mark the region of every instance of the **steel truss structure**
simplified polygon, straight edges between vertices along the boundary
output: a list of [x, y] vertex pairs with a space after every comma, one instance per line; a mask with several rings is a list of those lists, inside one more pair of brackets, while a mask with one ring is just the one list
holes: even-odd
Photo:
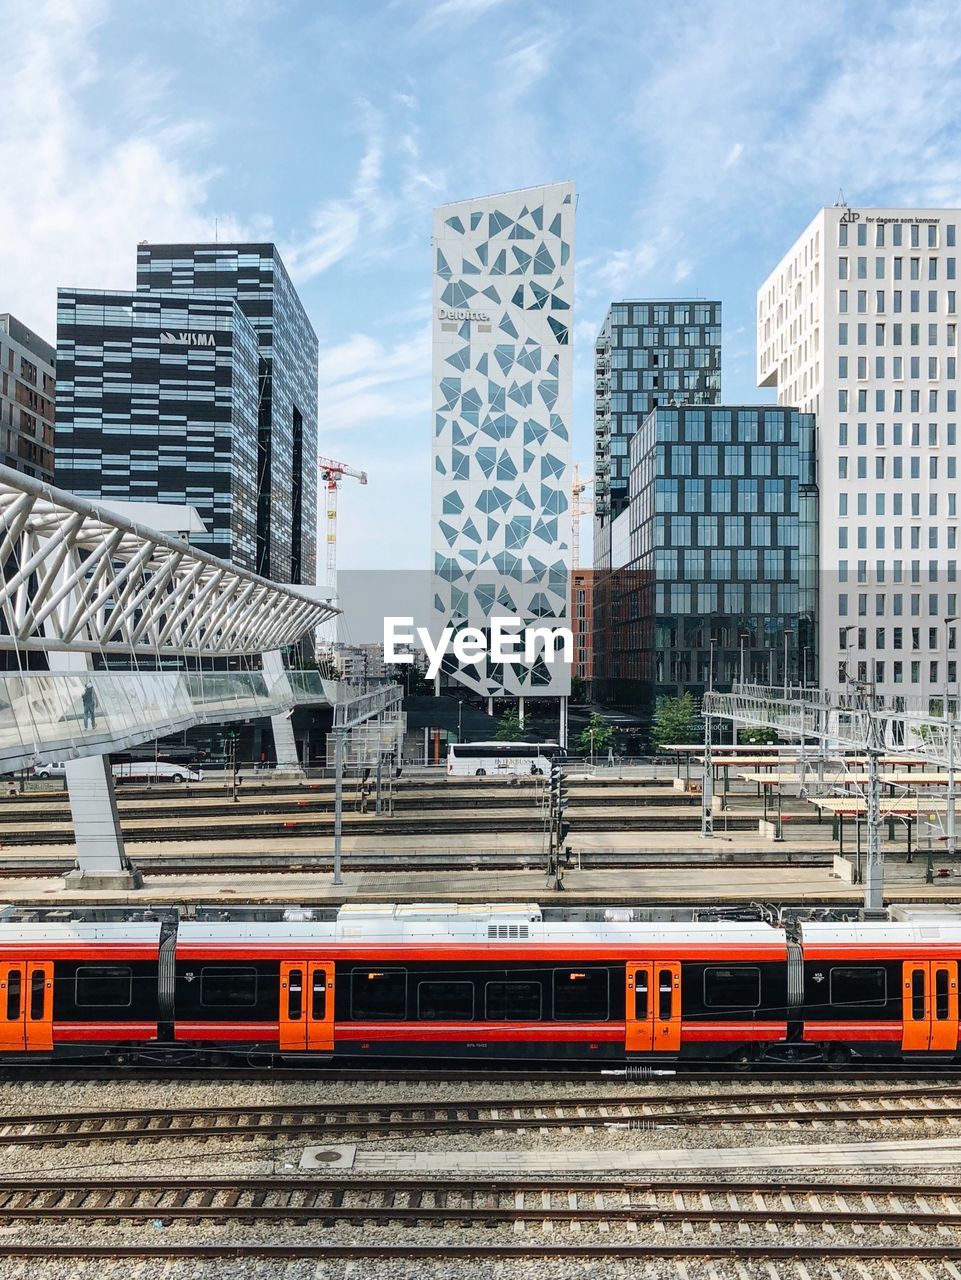
[[867, 831], [867, 859], [865, 881], [865, 909], [880, 910], [883, 906], [883, 814], [881, 800], [880, 758], [892, 746], [905, 755], [946, 769], [947, 802], [946, 835], [948, 852], [955, 852], [955, 727], [956, 700], [943, 696], [937, 716], [923, 699], [902, 697], [887, 699], [878, 696], [869, 685], [851, 682], [848, 690], [773, 687], [735, 683], [731, 693], [706, 692], [702, 705], [705, 728], [704, 772], [702, 790], [702, 836], [713, 837], [713, 772], [711, 720], [722, 719], [746, 726], [771, 730], [783, 739], [796, 740], [801, 748], [801, 784], [804, 788], [807, 745], [812, 745], [819, 778], [823, 781], [825, 761], [839, 751], [855, 752], [866, 758], [867, 780], [855, 784], [865, 801], [865, 823]]
[[316, 598], [300, 587], [277, 584], [192, 547], [177, 538], [146, 528], [85, 500], [0, 465], [0, 648], [9, 650], [130, 655], [216, 657], [281, 651], [338, 614], [329, 600]]

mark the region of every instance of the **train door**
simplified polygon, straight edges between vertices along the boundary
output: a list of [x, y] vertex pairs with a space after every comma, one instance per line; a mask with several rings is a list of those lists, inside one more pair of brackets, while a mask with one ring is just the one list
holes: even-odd
[[628, 1053], [652, 1052], [654, 1036], [653, 1030], [652, 973], [652, 964], [628, 963], [626, 967], [626, 1033], [625, 1048]]
[[24, 962], [0, 964], [0, 1052], [23, 1051], [47, 1051], [53, 1048], [52, 1026], [53, 1008], [53, 962]]
[[648, 963], [629, 963], [626, 967], [626, 1025], [625, 1048], [628, 1053], [653, 1052], [679, 1052], [681, 1039], [681, 967], [679, 962], [655, 962]]
[[958, 996], [958, 967], [956, 961], [905, 961], [902, 970], [902, 1049], [907, 1052], [933, 1051], [955, 1053], [958, 1042], [959, 1003]]
[[280, 965], [280, 1046], [282, 1050], [332, 1052], [334, 1047], [334, 989], [335, 967], [331, 961], [288, 961]]

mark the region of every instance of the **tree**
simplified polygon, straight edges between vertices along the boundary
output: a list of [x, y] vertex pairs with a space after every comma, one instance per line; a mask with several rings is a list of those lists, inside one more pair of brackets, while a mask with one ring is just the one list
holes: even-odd
[[770, 728], [759, 727], [743, 728], [738, 731], [738, 743], [745, 745], [767, 745], [775, 743], [777, 739], [777, 732]]
[[655, 749], [660, 750], [671, 744], [684, 744], [698, 742], [703, 736], [703, 729], [697, 705], [691, 693], [687, 692], [679, 697], [658, 696], [652, 722], [650, 736]]
[[588, 683], [584, 678], [576, 675], [572, 675], [571, 680], [571, 687], [570, 700], [571, 704], [582, 705], [588, 703]]
[[576, 741], [576, 746], [582, 753], [591, 755], [604, 754], [614, 745], [614, 730], [606, 719], [599, 713], [595, 711], [591, 713], [587, 727], [581, 732]]
[[525, 741], [525, 732], [515, 711], [508, 711], [499, 718], [494, 740], [508, 742], [516, 742]]

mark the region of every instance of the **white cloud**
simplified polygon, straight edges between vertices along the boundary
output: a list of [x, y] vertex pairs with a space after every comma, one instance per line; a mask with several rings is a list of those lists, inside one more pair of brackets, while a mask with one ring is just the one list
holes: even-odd
[[691, 261], [683, 258], [677, 261], [674, 267], [672, 277], [674, 282], [679, 283], [691, 275], [693, 268]]
[[451, 24], [460, 24], [472, 22], [505, 2], [505, 0], [438, 0], [422, 18], [421, 25], [428, 28]]
[[[100, 0], [43, 0], [34, 6], [6, 5], [0, 19], [5, 34], [0, 53], [0, 171], [8, 177], [0, 187], [0, 306], [9, 309], [51, 341], [55, 341], [56, 288], [59, 284], [128, 289], [135, 283], [136, 242], [143, 239], [213, 239], [214, 219], [207, 198], [212, 174], [196, 161], [193, 151], [204, 134], [203, 123], [174, 121], [157, 113], [164, 85], [162, 76], [131, 76], [129, 66], [115, 73], [101, 63], [95, 41], [109, 8]], [[230, 216], [221, 218], [220, 235], [237, 237], [245, 231]]]
[[321, 435], [384, 422], [398, 423], [416, 416], [426, 431], [430, 413], [430, 370], [431, 350], [429, 325], [390, 347], [365, 333], [353, 334], [343, 342], [321, 349], [319, 361], [319, 421]]
[[732, 168], [740, 159], [744, 151], [744, 143], [737, 142], [732, 145], [723, 162], [723, 168], [728, 169]]

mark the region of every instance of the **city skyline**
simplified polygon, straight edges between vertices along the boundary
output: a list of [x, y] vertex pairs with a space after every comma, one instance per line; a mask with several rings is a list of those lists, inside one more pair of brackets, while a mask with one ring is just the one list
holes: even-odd
[[[285, 2], [265, 14], [237, 2], [136, 11], [103, 1], [68, 5], [49, 0], [28, 16], [14, 3], [0, 3], [0, 24], [11, 36], [0, 58], [6, 159], [35, 177], [30, 189], [0, 194], [0, 304], [52, 341], [56, 286], [133, 288], [129, 246], [139, 240], [276, 239], [320, 339], [320, 450], [370, 471], [370, 486], [341, 504], [341, 564], [343, 568], [425, 567], [429, 557], [430, 299], [424, 286], [433, 206], [478, 195], [571, 177], [580, 191], [573, 456], [587, 466], [591, 455], [593, 341], [611, 302], [623, 297], [697, 296], [722, 300], [726, 401], [763, 403], [774, 398], [754, 385], [754, 291], [818, 210], [843, 192], [852, 206], [961, 206], [957, 76], [961, 39], [949, 4], [855, 6], [839, 15], [828, 4], [781, 9], [750, 3], [725, 13], [700, 4], [683, 17], [646, 13], [643, 33], [630, 5], [608, 7], [602, 28], [572, 7], [549, 11], [486, 0], [442, 0], [428, 7], [397, 3], [362, 11]], [[384, 529], [376, 514], [388, 508], [398, 515], [397, 528]], [[478, 113], [486, 120], [480, 140], [469, 127]], [[885, 86], [896, 81], [902, 91], [892, 103]]]

